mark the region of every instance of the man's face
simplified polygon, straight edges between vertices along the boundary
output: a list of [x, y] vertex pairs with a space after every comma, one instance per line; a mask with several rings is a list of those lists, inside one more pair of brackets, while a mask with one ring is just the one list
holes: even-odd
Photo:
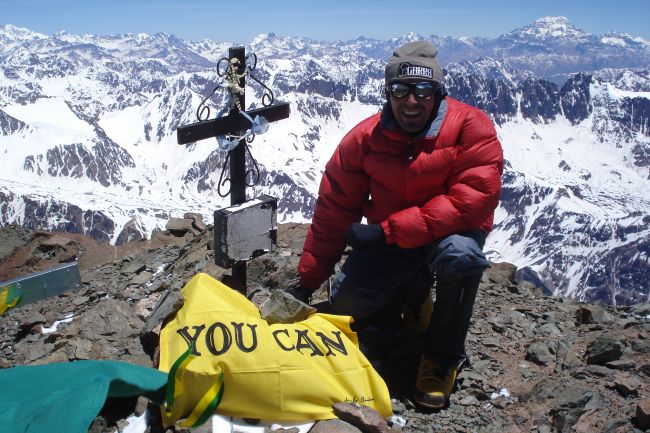
[[[429, 91], [416, 89], [416, 86], [424, 87], [429, 86], [436, 87], [430, 83], [421, 83], [417, 84], [399, 83], [394, 83], [389, 86], [390, 101], [394, 117], [402, 130], [410, 134], [416, 134], [422, 131], [426, 127], [434, 106], [435, 100], [435, 92], [433, 92], [427, 97], [421, 97]], [[404, 92], [404, 88], [398, 87], [405, 85], [410, 87], [408, 93], [401, 98], [396, 96]], [[391, 86], [396, 86], [395, 91], [391, 91]], [[416, 93], [420, 94], [419, 98]]]

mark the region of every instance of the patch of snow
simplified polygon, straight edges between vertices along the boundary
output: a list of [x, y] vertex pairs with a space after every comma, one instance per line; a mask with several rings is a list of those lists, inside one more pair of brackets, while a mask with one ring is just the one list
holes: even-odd
[[294, 428], [298, 429], [299, 433], [308, 433], [315, 423], [314, 421], [294, 422], [281, 422], [265, 420], [260, 420], [257, 424], [252, 425], [241, 419], [218, 415], [212, 415], [212, 433], [264, 433], [270, 426], [270, 431], [274, 431], [281, 428], [288, 429]]
[[407, 422], [405, 418], [395, 415], [394, 415], [389, 418], [390, 425], [396, 426], [405, 427]]
[[493, 400], [500, 397], [506, 397], [506, 398], [510, 397], [510, 392], [505, 388], [501, 388], [497, 394], [497, 392], [493, 392], [490, 397]]
[[145, 433], [147, 428], [147, 424], [146, 419], [147, 411], [145, 410], [142, 415], [139, 416], [133, 415], [127, 418], [126, 420], [128, 423], [123, 430], [116, 430], [115, 433]]
[[610, 96], [617, 99], [628, 98], [632, 99], [633, 98], [643, 98], [650, 99], [650, 92], [639, 92], [627, 91], [619, 89], [608, 83], [606, 85], [606, 90]]
[[75, 314], [71, 313], [67, 315], [66, 315], [64, 319], [60, 320], [56, 320], [52, 325], [51, 327], [41, 327], [41, 330], [42, 334], [48, 334], [57, 331], [59, 325], [63, 323], [68, 323], [72, 321]]

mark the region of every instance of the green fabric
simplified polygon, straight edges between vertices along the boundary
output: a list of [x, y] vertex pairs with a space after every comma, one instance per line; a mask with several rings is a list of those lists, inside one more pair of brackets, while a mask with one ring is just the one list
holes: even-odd
[[144, 395], [156, 402], [162, 403], [168, 375], [155, 369], [116, 361], [77, 361], [68, 363], [58, 363], [35, 366], [23, 366], [0, 370], [0, 433], [86, 433], [90, 425], [101, 409], [108, 397], [123, 397]]

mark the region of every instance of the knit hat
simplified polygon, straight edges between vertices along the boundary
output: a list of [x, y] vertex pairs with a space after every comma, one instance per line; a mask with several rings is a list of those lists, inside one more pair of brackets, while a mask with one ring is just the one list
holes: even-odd
[[395, 81], [416, 82], [429, 81], [443, 84], [443, 76], [442, 71], [435, 57], [438, 51], [429, 41], [417, 41], [407, 43], [401, 46], [394, 51], [393, 55], [386, 65], [385, 70], [385, 83], [389, 84]]

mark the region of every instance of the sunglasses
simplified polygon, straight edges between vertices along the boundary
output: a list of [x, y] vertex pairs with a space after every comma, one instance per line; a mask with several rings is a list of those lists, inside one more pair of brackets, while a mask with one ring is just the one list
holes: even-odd
[[387, 89], [394, 98], [401, 99], [405, 97], [410, 93], [413, 93], [417, 99], [426, 99], [432, 96], [439, 86], [437, 84], [429, 82], [424, 82], [412, 84], [409, 84], [398, 82], [388, 85]]

